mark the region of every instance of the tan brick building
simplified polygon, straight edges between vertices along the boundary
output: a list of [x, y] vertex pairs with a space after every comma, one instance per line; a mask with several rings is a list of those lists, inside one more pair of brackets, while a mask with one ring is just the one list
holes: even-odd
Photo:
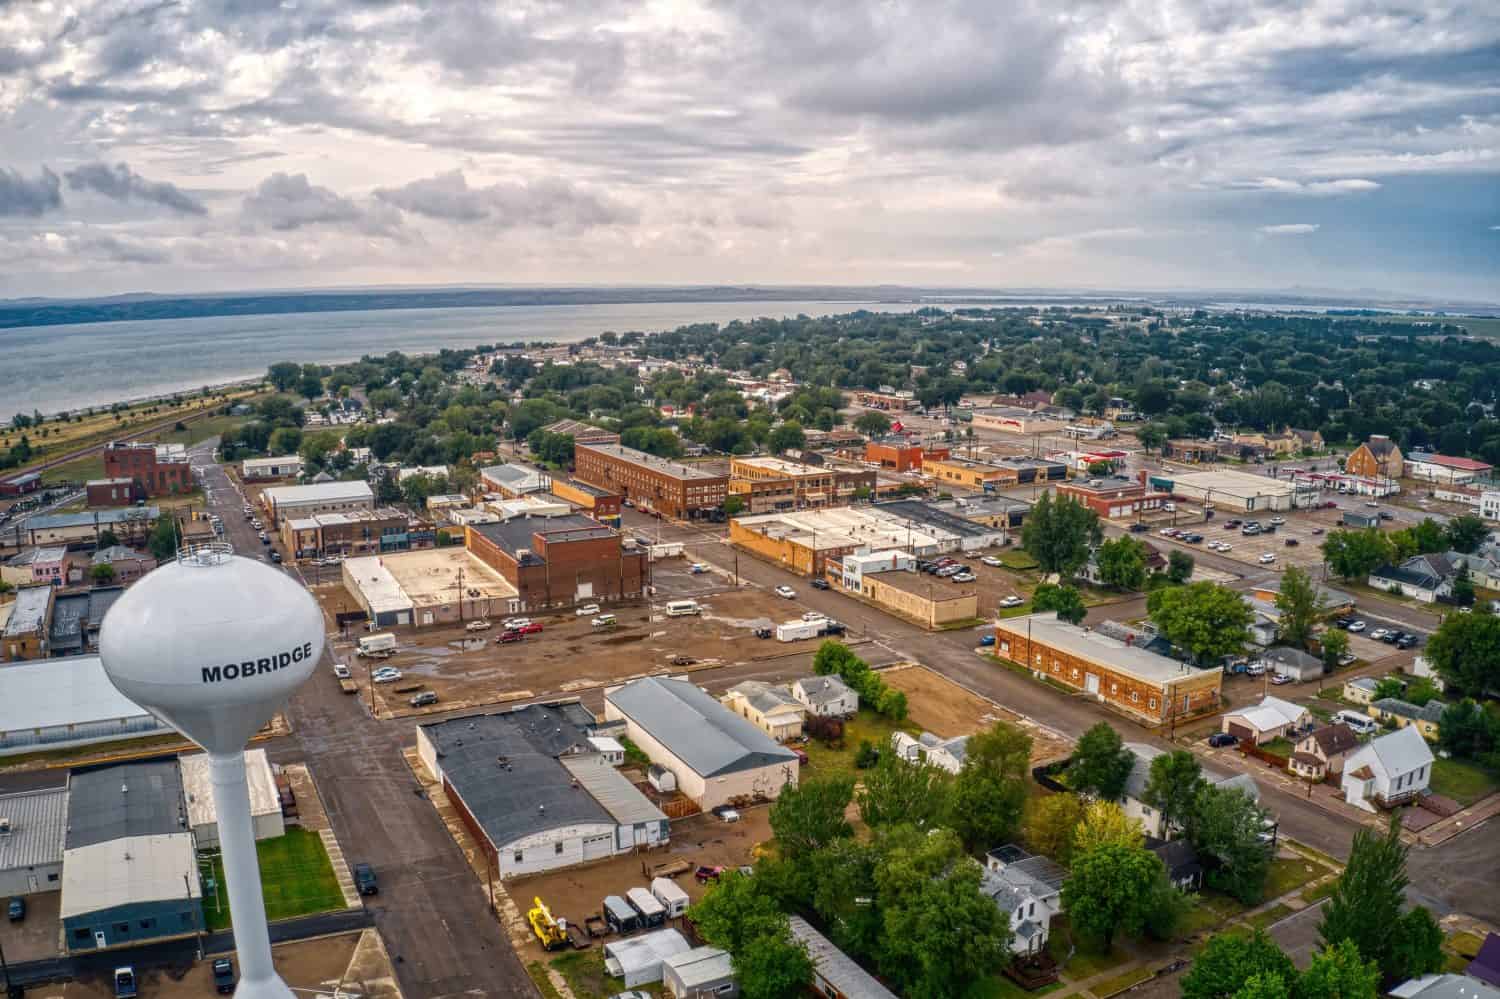
[[590, 602], [602, 602], [639, 597], [648, 581], [646, 550], [631, 543], [628, 547], [618, 532], [580, 514], [543, 518], [517, 518], [497, 524], [466, 525], [464, 542], [469, 552], [497, 572], [516, 589], [519, 609], [525, 611]]
[[728, 490], [728, 476], [614, 444], [580, 445], [575, 446], [575, 477], [589, 484], [615, 492], [642, 509], [677, 519], [697, 519], [722, 509]]
[[1061, 684], [1080, 691], [1150, 726], [1219, 709], [1221, 702], [1222, 670], [1214, 669], [1201, 670], [1088, 628], [1059, 621], [1053, 612], [996, 621], [995, 654]]
[[1382, 435], [1371, 435], [1369, 439], [1353, 451], [1346, 459], [1344, 469], [1346, 474], [1372, 478], [1401, 478], [1404, 471], [1404, 459], [1400, 448], [1389, 437]]

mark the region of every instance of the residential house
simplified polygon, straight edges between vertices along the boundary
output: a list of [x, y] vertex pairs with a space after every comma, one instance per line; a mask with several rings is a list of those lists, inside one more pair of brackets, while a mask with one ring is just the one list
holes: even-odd
[[[1411, 669], [1411, 676], [1419, 678], [1424, 678], [1432, 682], [1436, 689], [1441, 692], [1445, 690], [1445, 682], [1442, 676], [1433, 669], [1431, 662], [1426, 656], [1420, 654], [1415, 657]], [[1362, 703], [1369, 703], [1368, 699]]]
[[[1169, 839], [1180, 830], [1165, 827], [1159, 811], [1145, 801], [1146, 789], [1149, 784], [1151, 763], [1158, 757], [1164, 755], [1166, 751], [1148, 744], [1129, 742], [1123, 746], [1133, 754], [1132, 768], [1127, 779], [1121, 804], [1126, 816], [1140, 822], [1143, 832], [1148, 836], [1160, 839]], [[1231, 774], [1205, 769], [1202, 776], [1211, 785], [1222, 788], [1238, 788], [1255, 800], [1259, 801], [1259, 788], [1247, 774]]]
[[1375, 694], [1378, 687], [1378, 681], [1370, 677], [1359, 677], [1347, 680], [1343, 683], [1342, 693], [1345, 700], [1362, 705], [1369, 705], [1375, 698]]
[[1272, 671], [1289, 677], [1298, 682], [1305, 682], [1322, 677], [1327, 672], [1323, 660], [1302, 650], [1286, 646], [1278, 646], [1267, 649], [1259, 658]]
[[856, 715], [859, 705], [859, 696], [842, 679], [834, 675], [801, 678], [792, 684], [791, 693], [813, 716], [847, 718]]
[[1283, 736], [1290, 737], [1303, 731], [1311, 725], [1312, 715], [1302, 706], [1271, 696], [1264, 696], [1259, 703], [1241, 710], [1225, 713], [1222, 722], [1222, 731], [1235, 736], [1242, 740], [1250, 740], [1259, 745]]
[[1319, 430], [1305, 430], [1290, 428], [1285, 433], [1296, 439], [1295, 451], [1308, 451], [1313, 452], [1322, 451], [1326, 444]]
[[1162, 861], [1169, 878], [1178, 889], [1185, 892], [1194, 892], [1200, 890], [1203, 882], [1204, 868], [1192, 844], [1186, 838], [1167, 841], [1146, 837], [1146, 848]]
[[1347, 474], [1365, 477], [1397, 479], [1402, 477], [1404, 470], [1404, 459], [1400, 448], [1387, 435], [1373, 435], [1358, 447], [1345, 459], [1344, 470]]
[[1018, 954], [1036, 954], [1045, 949], [1050, 932], [1051, 919], [1062, 911], [1061, 887], [1067, 876], [1067, 871], [1048, 858], [1033, 855], [1016, 845], [1009, 844], [987, 851], [981, 892], [992, 899], [1001, 910], [1008, 915], [1013, 933], [1012, 951]]
[[763, 681], [751, 680], [742, 682], [730, 688], [720, 700], [726, 707], [750, 721], [779, 742], [787, 742], [801, 735], [806, 708], [786, 688]]
[[1441, 701], [1433, 700], [1421, 706], [1396, 698], [1382, 698], [1369, 704], [1367, 711], [1372, 717], [1381, 722], [1394, 724], [1398, 729], [1413, 726], [1429, 741], [1437, 741], [1439, 734], [1441, 717], [1445, 706]]
[[1487, 540], [1472, 553], [1447, 552], [1447, 557], [1455, 568], [1467, 568], [1474, 586], [1489, 589], [1500, 589], [1500, 546]]
[[1297, 742], [1293, 756], [1289, 759], [1289, 768], [1292, 773], [1309, 780], [1318, 781], [1330, 776], [1341, 776], [1348, 755], [1358, 749], [1361, 744], [1358, 736], [1345, 724], [1333, 724], [1323, 726], [1306, 735]]
[[1346, 757], [1342, 783], [1345, 799], [1348, 803], [1369, 811], [1405, 804], [1427, 790], [1430, 780], [1434, 756], [1427, 742], [1414, 727], [1404, 727], [1375, 739]]
[[1500, 999], [1500, 990], [1472, 977], [1449, 973], [1426, 975], [1406, 982], [1390, 990], [1388, 995], [1396, 999]]
[[1412, 556], [1398, 565], [1386, 565], [1370, 574], [1367, 581], [1370, 586], [1400, 594], [1425, 603], [1433, 603], [1451, 596], [1457, 569], [1448, 556], [1439, 552]]
[[924, 762], [941, 768], [956, 775], [961, 769], [966, 758], [968, 736], [962, 736], [944, 739], [929, 732], [923, 732], [915, 739], [903, 732], [898, 731], [891, 735], [891, 745], [897, 756], [910, 762]]

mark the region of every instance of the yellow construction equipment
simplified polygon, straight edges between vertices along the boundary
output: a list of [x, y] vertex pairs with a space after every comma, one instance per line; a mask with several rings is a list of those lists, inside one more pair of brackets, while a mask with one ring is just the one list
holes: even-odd
[[553, 917], [548, 908], [538, 896], [533, 898], [534, 907], [528, 911], [528, 920], [535, 934], [546, 952], [569, 946], [568, 936], [564, 927]]

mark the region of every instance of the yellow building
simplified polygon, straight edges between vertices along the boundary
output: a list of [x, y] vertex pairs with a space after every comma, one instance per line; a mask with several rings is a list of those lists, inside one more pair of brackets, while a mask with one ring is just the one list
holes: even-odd
[[782, 743], [801, 736], [806, 709], [787, 689], [762, 681], [741, 681], [720, 698], [720, 702], [731, 711], [745, 718], [772, 738]]
[[834, 470], [773, 457], [731, 458], [728, 494], [740, 496], [751, 513], [822, 507], [836, 501], [838, 475]]
[[1438, 701], [1432, 701], [1425, 705], [1419, 706], [1397, 698], [1383, 698], [1372, 702], [1367, 707], [1368, 714], [1377, 721], [1393, 723], [1397, 729], [1414, 725], [1427, 741], [1438, 741], [1443, 704]]

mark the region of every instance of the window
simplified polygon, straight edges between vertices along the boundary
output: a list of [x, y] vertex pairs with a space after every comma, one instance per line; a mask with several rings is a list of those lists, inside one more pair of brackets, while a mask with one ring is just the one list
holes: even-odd
[[564, 849], [564, 845], [561, 841], [554, 843], [554, 851], [555, 855], [561, 855]]
[[150, 930], [154, 928], [156, 924], [156, 920], [152, 918], [139, 920], [139, 929], [144, 930]]
[[1111, 683], [1110, 688], [1110, 693], [1113, 695], [1118, 694], [1118, 683]]
[[47, 875], [47, 881], [50, 883], [56, 883], [59, 879], [59, 875], [55, 873], [51, 873]]
[[129, 935], [130, 927], [127, 922], [122, 922], [114, 924], [114, 932], [118, 935]]
[[521, 863], [523, 859], [523, 850], [516, 850], [513, 855], [514, 862]]
[[1149, 699], [1149, 706], [1152, 710], [1157, 708], [1157, 697], [1153, 697]]
[[73, 935], [75, 942], [88, 942], [91, 938], [90, 931], [86, 928], [78, 928], [73, 931]]
[[1135, 691], [1131, 691], [1130, 698], [1133, 703], [1138, 703], [1140, 698], [1139, 697], [1139, 693]]

